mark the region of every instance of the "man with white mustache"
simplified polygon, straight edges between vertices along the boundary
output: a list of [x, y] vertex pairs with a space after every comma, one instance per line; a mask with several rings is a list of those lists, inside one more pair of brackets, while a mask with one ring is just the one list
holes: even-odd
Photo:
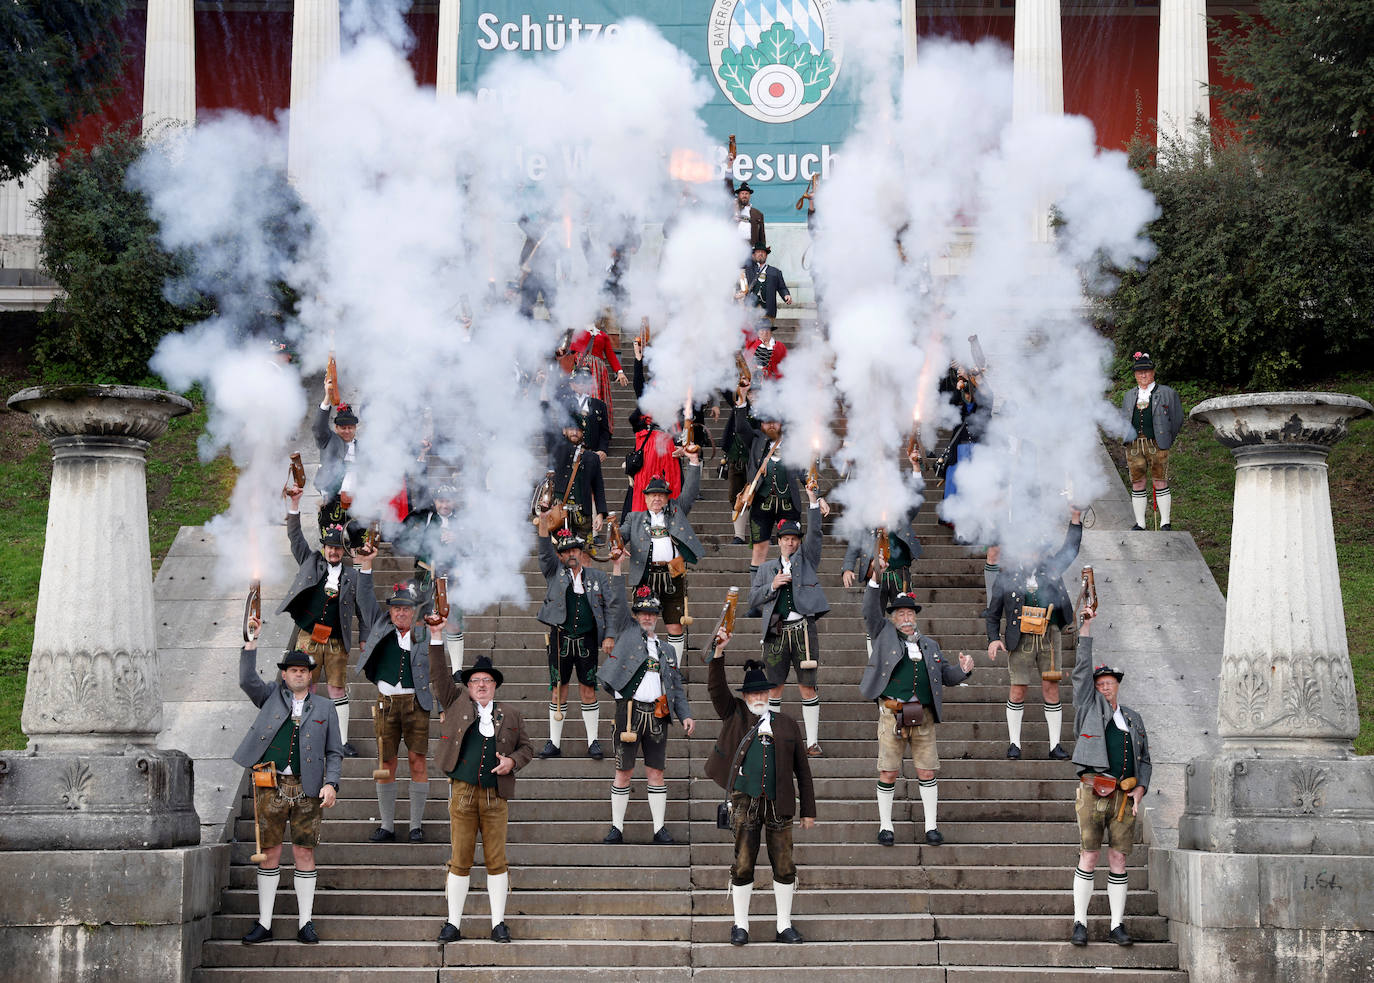
[[724, 724], [706, 766], [706, 774], [729, 793], [735, 842], [735, 858], [730, 872], [734, 915], [730, 939], [732, 945], [748, 944], [748, 910], [754, 882], [754, 869], [761, 838], [766, 840], [773, 877], [776, 913], [776, 942], [795, 944], [805, 941], [790, 920], [796, 884], [792, 824], [799, 792], [803, 830], [815, 826], [816, 806], [811, 771], [801, 730], [794, 719], [769, 707], [770, 684], [761, 662], [748, 659], [740, 699], [731, 694], [726, 683], [723, 652], [731, 636], [722, 625], [713, 640], [713, 651], [708, 667], [708, 693]]

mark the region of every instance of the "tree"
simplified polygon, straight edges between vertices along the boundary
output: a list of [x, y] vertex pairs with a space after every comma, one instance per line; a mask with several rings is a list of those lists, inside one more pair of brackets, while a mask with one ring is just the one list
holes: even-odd
[[123, 51], [113, 24], [126, 13], [127, 0], [5, 0], [0, 3], [0, 181], [24, 176], [39, 160], [56, 154], [64, 144], [64, 132], [84, 114], [97, 110], [123, 67]]
[[92, 151], [74, 150], [53, 167], [47, 191], [36, 204], [42, 224], [41, 263], [63, 290], [44, 312], [37, 354], [41, 362], [74, 364], [81, 372], [101, 381], [136, 382], [148, 376], [147, 362], [161, 337], [210, 315], [214, 308], [194, 292], [177, 305], [166, 298], [166, 284], [185, 282], [188, 265], [184, 257], [167, 252], [158, 244], [158, 230], [143, 194], [129, 186], [126, 172], [144, 150], [144, 139], [125, 130], [109, 132]]

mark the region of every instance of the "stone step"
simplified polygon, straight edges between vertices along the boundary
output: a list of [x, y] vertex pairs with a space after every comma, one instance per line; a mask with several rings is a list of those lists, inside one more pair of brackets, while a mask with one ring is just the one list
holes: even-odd
[[393, 967], [429, 967], [431, 974], [442, 964], [441, 948], [432, 940], [421, 942], [354, 942], [333, 940], [310, 946], [297, 944], [293, 933], [286, 936], [287, 941], [256, 946], [243, 946], [237, 937], [230, 939], [211, 938], [202, 948], [202, 967], [251, 967], [266, 963], [274, 967], [316, 968], [384, 966]]
[[[618, 915], [599, 916], [577, 911], [575, 897], [565, 897], [568, 905], [564, 913], [527, 916], [508, 906], [505, 921], [513, 937], [519, 939], [625, 942], [688, 940], [694, 921], [688, 911], [674, 916], [645, 907], [642, 913], [653, 918]], [[322, 941], [349, 943], [381, 942], [390, 943], [437, 943], [437, 935], [445, 920], [445, 912], [434, 917], [314, 914], [314, 923]], [[250, 930], [257, 917], [257, 913], [215, 916], [212, 931], [216, 938], [238, 938]], [[460, 928], [464, 938], [485, 939], [491, 930], [489, 910], [483, 915], [468, 905]], [[297, 924], [294, 912], [276, 911], [273, 920], [274, 937], [292, 940]]]
[[[995, 927], [988, 924], [989, 918], [986, 914], [966, 915], [951, 915], [943, 914], [934, 916], [935, 937], [944, 940], [983, 940], [998, 939], [1064, 943], [1072, 928], [1072, 910], [1068, 914], [1049, 917], [1039, 914], [1028, 915], [1004, 913], [996, 913]], [[1125, 919], [1127, 931], [1137, 943], [1168, 941], [1168, 922], [1163, 916], [1128, 913]]]
[[[1007, 966], [942, 966], [944, 983], [1003, 983], [1014, 978], [1020, 983], [1100, 983], [1106, 974], [1097, 966], [1027, 966], [1019, 963]], [[1133, 968], [1114, 966], [1109, 971], [1110, 983], [1188, 983], [1188, 974], [1175, 968]]]
[[[311, 968], [292, 966], [249, 965], [244, 966], [202, 967], [193, 970], [190, 983], [266, 983], [270, 981], [284, 983], [390, 983], [435, 983], [437, 971], [433, 968], [377, 967], [372, 966]], [[264, 962], [270, 957], [263, 952], [258, 958]], [[269, 945], [297, 945], [293, 941]], [[227, 940], [223, 940], [223, 945], [234, 944]]]
[[545, 967], [561, 975], [563, 967], [689, 967], [692, 963], [692, 946], [689, 942], [667, 941], [647, 941], [630, 944], [610, 942], [550, 941], [539, 939], [520, 939], [519, 944], [493, 945], [484, 939], [477, 941], [459, 941], [442, 947], [444, 964], [450, 967], [516, 966]]
[[[770, 966], [791, 968], [794, 976], [798, 967], [862, 967], [865, 977], [869, 976], [869, 967], [895, 964], [911, 966], [937, 963], [938, 947], [934, 941], [832, 941], [826, 940], [797, 945], [768, 945], [762, 958], [752, 946], [742, 948], [729, 946], [728, 941], [698, 943], [692, 946], [692, 963], [695, 970], [765, 963]], [[762, 921], [758, 926], [760, 941], [771, 941], [771, 933], [776, 926]]]
[[[1177, 944], [1170, 942], [1141, 942], [1129, 947], [1104, 944], [1079, 948], [1065, 943], [1069, 932], [1065, 931], [1063, 940], [1038, 942], [985, 940], [969, 941], [942, 941], [939, 945], [940, 962], [946, 966], [1009, 966], [1145, 968], [1176, 969], [1178, 964]], [[1105, 941], [1106, 923], [1089, 926], [1091, 941]]]
[[[793, 924], [808, 944], [884, 942], [897, 943], [928, 941], [935, 938], [933, 918], [929, 915], [920, 913], [867, 913], [851, 916], [822, 915], [807, 917], [794, 909]], [[718, 943], [729, 939], [733, 913], [719, 917], [697, 916], [692, 921], [692, 941], [698, 943]], [[758, 933], [759, 942], [773, 942], [771, 931], [776, 929], [776, 922], [760, 912], [757, 918], [751, 904], [751, 929]]]

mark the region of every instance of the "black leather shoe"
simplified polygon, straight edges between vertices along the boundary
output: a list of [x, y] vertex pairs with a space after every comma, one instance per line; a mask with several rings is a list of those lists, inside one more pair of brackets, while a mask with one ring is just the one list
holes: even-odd
[[1057, 760], [1065, 760], [1069, 759], [1070, 755], [1062, 746], [1062, 744], [1056, 744], [1048, 753], [1048, 757]]
[[342, 746], [342, 752], [344, 757], [349, 758], [359, 757], [359, 752], [349, 743], [344, 743]]
[[730, 545], [746, 545], [746, 541], [739, 537], [733, 537]]
[[512, 940], [508, 929], [505, 922], [503, 921], [493, 927], [491, 931], [491, 940], [495, 942], [504, 943], [510, 943]]
[[882, 846], [889, 847], [893, 846], [895, 842], [895, 836], [893, 831], [883, 829], [878, 832], [877, 837], [877, 843]]
[[587, 751], [588, 757], [595, 760], [603, 760], [605, 756], [602, 748], [598, 740], [593, 740], [588, 746]]
[[794, 927], [790, 926], [776, 935], [775, 942], [790, 944], [799, 944], [804, 942], [803, 938]]
[[603, 843], [610, 844], [622, 844], [624, 841], [623, 833], [618, 827], [612, 826], [606, 835], [603, 839]]
[[1129, 946], [1133, 945], [1133, 940], [1124, 928], [1124, 923], [1110, 930], [1107, 940], [1120, 946]]
[[1165, 523], [1160, 526], [1160, 531], [1171, 531], [1171, 523]]
[[393, 830], [389, 830], [379, 827], [369, 837], [369, 842], [379, 843], [386, 842], [394, 842], [397, 836]]
[[676, 843], [671, 834], [667, 831], [666, 826], [658, 830], [654, 833], [652, 841], [656, 844], [661, 844], [666, 845]]
[[438, 942], [442, 944], [450, 943], [459, 941], [461, 938], [460, 930], [451, 923], [445, 922], [438, 936]]
[[1006, 752], [1006, 758], [1013, 760], [1019, 760], [1022, 756], [1021, 748], [1016, 744], [1010, 744]]
[[732, 925], [730, 936], [730, 944], [734, 946], [742, 946], [748, 944], [749, 940], [748, 930], [740, 927]]
[[925, 840], [928, 845], [937, 846], [944, 844], [944, 838], [938, 829], [932, 829], [925, 832]]
[[1074, 921], [1070, 942], [1075, 946], [1082, 947], [1088, 945], [1088, 933], [1086, 927], [1083, 923]]
[[1143, 527], [1137, 524], [1133, 524], [1130, 531], [1144, 531]]
[[318, 944], [320, 940], [313, 926], [313, 921], [308, 921], [305, 925], [299, 928], [297, 935], [298, 942], [309, 945], [313, 945]]
[[271, 930], [262, 926], [260, 922], [255, 922], [251, 930], [240, 939], [243, 945], [253, 945], [272, 940], [273, 936]]
[[421, 843], [425, 842], [425, 837], [422, 828], [414, 828], [409, 831], [409, 841], [413, 843]]
[[561, 749], [553, 744], [551, 740], [548, 740], [543, 749], [540, 751], [538, 756], [542, 759], [561, 757]]

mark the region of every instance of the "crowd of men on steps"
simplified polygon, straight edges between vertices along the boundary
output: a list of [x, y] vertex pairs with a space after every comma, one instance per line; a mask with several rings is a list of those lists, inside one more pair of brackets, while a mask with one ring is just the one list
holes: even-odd
[[[675, 721], [690, 740], [697, 720], [687, 695], [690, 572], [708, 553], [691, 521], [709, 451], [737, 507], [729, 546], [749, 547], [751, 578], [742, 613], [759, 621], [735, 696], [726, 678], [725, 651], [737, 638], [733, 592], [702, 659], [712, 708], [723, 723], [705, 771], [725, 792], [718, 824], [734, 835], [732, 945], [748, 944], [750, 901], [759, 846], [766, 843], [773, 876], [777, 942], [803, 942], [790, 917], [797, 876], [792, 829], [819, 820], [810, 762], [823, 756], [820, 685], [824, 655], [817, 625], [831, 607], [820, 582], [827, 503], [817, 470], [792, 467], [779, 452], [785, 422], [758, 408], [757, 387], [785, 372], [786, 346], [772, 335], [778, 300], [792, 302], [780, 271], [768, 265], [762, 220], [746, 186], [730, 187], [742, 236], [754, 246], [735, 295], [750, 311], [737, 359], [738, 388], [699, 400], [690, 419], [656, 421], [635, 406], [628, 418], [636, 439], [623, 467], [630, 483], [620, 513], [608, 510], [603, 471], [615, 422], [611, 384], [631, 385], [618, 356], [613, 317], [568, 333], [543, 379], [548, 473], [531, 506], [535, 549], [547, 590], [535, 618], [546, 628], [549, 737], [538, 757], [562, 758], [570, 684], [576, 679], [587, 757], [604, 760], [600, 731], [602, 693], [610, 699], [612, 769], [607, 844], [626, 843], [625, 819], [636, 762], [642, 756], [654, 844], [675, 842], [666, 825], [668, 742]], [[269, 942], [282, 845], [290, 828], [300, 943], [320, 941], [311, 918], [322, 813], [336, 803], [348, 742], [350, 673], [375, 685], [377, 827], [372, 842], [394, 842], [400, 747], [408, 764], [409, 842], [424, 842], [432, 713], [441, 719], [433, 764], [449, 781], [450, 857], [445, 885], [449, 911], [438, 941], [458, 941], [478, 838], [483, 842], [493, 941], [508, 942], [506, 834], [517, 773], [536, 756], [520, 706], [497, 698], [504, 674], [486, 654], [464, 667], [462, 617], [444, 598], [454, 550], [456, 492], [447, 484], [408, 486], [406, 520], [386, 534], [399, 552], [416, 556], [416, 573], [379, 604], [372, 574], [379, 535], [351, 513], [361, 420], [330, 376], [316, 418], [319, 549], [311, 549], [301, 525], [302, 480], [287, 487], [286, 533], [299, 569], [279, 609], [295, 626], [275, 683], [264, 682], [257, 670], [258, 617], [248, 619], [240, 682], [260, 712], [234, 758], [252, 772], [259, 917], [243, 943]], [[991, 543], [985, 567], [987, 661], [1009, 665], [1007, 758], [1021, 758], [1024, 696], [1039, 676], [1051, 759], [1068, 760], [1080, 778], [1074, 803], [1082, 847], [1073, 882], [1072, 944], [1087, 945], [1087, 910], [1102, 841], [1108, 841], [1110, 941], [1125, 946], [1126, 864], [1151, 769], [1144, 721], [1117, 699], [1122, 670], [1092, 662], [1093, 602], [1075, 606], [1063, 584], [1082, 537], [1082, 512], [1069, 509], [1063, 542], [1006, 557]], [[843, 586], [860, 588], [868, 659], [858, 691], [875, 705], [877, 844], [894, 845], [893, 801], [904, 758], [909, 754], [917, 775], [926, 845], [940, 846], [937, 726], [945, 719], [944, 689], [964, 684], [976, 667], [971, 654], [947, 655], [917, 622], [922, 606], [911, 575], [923, 552], [912, 509], [898, 524], [853, 537], [841, 562]], [[1136, 528], [1145, 529], [1149, 486], [1164, 530], [1171, 520], [1166, 456], [1183, 422], [1176, 392], [1156, 382], [1148, 354], [1135, 354], [1136, 389], [1122, 401]], [[957, 493], [957, 473], [986, 431], [993, 400], [978, 371], [954, 364], [943, 387], [963, 421], [940, 460], [947, 497]], [[1079, 635], [1071, 674], [1076, 718], [1072, 754], [1061, 744], [1064, 636]], [[553, 290], [536, 276], [515, 285], [511, 297], [551, 300]], [[633, 386], [637, 399], [645, 388], [644, 337], [634, 342]], [[783, 710], [784, 687], [793, 678], [800, 694], [800, 722]], [[618, 277], [634, 248], [628, 241], [613, 250], [611, 277]], [[919, 474], [928, 461], [914, 448], [906, 460]], [[527, 270], [539, 244], [531, 238], [522, 259]], [[415, 474], [425, 474], [429, 447], [424, 442]], [[724, 422], [718, 443], [705, 420]]]

